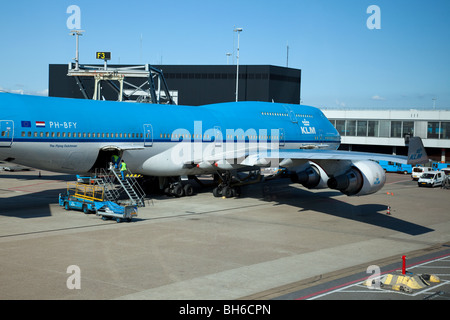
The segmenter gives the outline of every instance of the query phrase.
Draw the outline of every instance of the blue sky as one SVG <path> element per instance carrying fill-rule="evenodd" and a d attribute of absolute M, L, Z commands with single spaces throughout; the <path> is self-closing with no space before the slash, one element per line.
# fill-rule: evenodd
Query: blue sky
<path fill-rule="evenodd" d="M 70 5 L 78 5 L 81 11 L 81 28 L 86 32 L 80 39 L 80 64 L 99 63 L 95 58 L 95 51 L 112 51 L 111 63 L 134 64 L 227 64 L 226 52 L 232 52 L 235 38 L 234 26 L 245 29 L 240 36 L 240 64 L 286 66 L 286 46 L 289 45 L 289 67 L 302 69 L 302 103 L 321 107 L 370 108 L 376 107 L 395 108 L 432 108 L 434 99 L 437 107 L 450 108 L 450 0 L 339 0 L 283 0 L 271 1 L 235 0 L 217 1 L 213 0 L 129 1 L 17 0 L 1 2 L 0 19 L 0 89 L 31 94 L 44 94 L 48 88 L 48 65 L 52 63 L 68 63 L 75 55 L 75 40 L 69 33 L 66 22 L 71 15 L 65 12 Z M 366 10 L 371 4 L 380 7 L 381 29 L 368 29 L 366 22 L 372 16 Z"/>

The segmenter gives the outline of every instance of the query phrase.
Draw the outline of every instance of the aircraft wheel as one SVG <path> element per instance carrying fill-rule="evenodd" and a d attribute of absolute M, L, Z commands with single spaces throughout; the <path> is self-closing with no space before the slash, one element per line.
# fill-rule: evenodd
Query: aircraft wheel
<path fill-rule="evenodd" d="M 220 194 L 219 189 L 220 188 L 216 187 L 213 189 L 213 193 L 214 197 L 220 197 Z"/>
<path fill-rule="evenodd" d="M 175 186 L 173 190 L 173 194 L 177 197 L 182 197 L 184 194 L 183 186 L 179 184 Z"/>
<path fill-rule="evenodd" d="M 192 196 L 194 194 L 194 190 L 191 184 L 186 184 L 184 187 L 184 194 L 187 196 Z"/>
<path fill-rule="evenodd" d="M 232 197 L 233 193 L 232 188 L 225 186 L 222 190 L 222 194 L 225 198 L 229 198 Z"/>

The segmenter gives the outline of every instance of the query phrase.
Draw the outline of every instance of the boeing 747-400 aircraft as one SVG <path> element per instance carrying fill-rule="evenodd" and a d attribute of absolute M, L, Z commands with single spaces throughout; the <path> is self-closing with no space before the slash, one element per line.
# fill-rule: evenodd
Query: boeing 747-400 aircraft
<path fill-rule="evenodd" d="M 307 188 L 329 188 L 336 189 L 347 195 L 363 195 L 373 193 L 381 189 L 385 182 L 385 172 L 374 160 L 387 160 L 402 163 L 425 163 L 427 158 L 420 138 L 411 138 L 409 157 L 380 154 L 339 151 L 340 135 L 334 127 L 319 109 L 310 106 L 260 102 L 241 102 L 223 103 L 201 106 L 187 106 L 101 101 L 19 95 L 0 92 L 0 160 L 11 162 L 35 168 L 57 172 L 78 174 L 90 172 L 99 167 L 105 168 L 114 153 L 125 160 L 131 172 L 159 178 L 191 176 L 216 173 L 222 177 L 220 185 L 214 190 L 215 194 L 229 196 L 233 177 L 240 171 L 249 171 L 265 168 L 286 168 L 291 172 L 293 181 L 303 184 Z"/>

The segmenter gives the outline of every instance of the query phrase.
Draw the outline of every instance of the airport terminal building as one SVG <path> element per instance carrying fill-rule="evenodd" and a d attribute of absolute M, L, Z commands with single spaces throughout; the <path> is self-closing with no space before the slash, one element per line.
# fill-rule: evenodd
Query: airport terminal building
<path fill-rule="evenodd" d="M 418 110 L 414 109 L 406 110 L 388 110 L 382 109 L 375 110 L 363 109 L 357 110 L 321 109 L 339 132 L 341 136 L 341 148 L 356 151 L 365 151 L 404 155 L 408 152 L 405 143 L 405 138 L 416 136 L 422 138 L 423 143 L 430 158 L 435 161 L 444 162 L 450 162 L 450 110 Z"/>

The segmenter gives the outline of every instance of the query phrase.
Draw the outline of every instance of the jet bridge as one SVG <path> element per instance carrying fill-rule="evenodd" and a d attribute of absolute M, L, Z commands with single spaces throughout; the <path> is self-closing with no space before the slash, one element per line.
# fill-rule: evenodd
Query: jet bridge
<path fill-rule="evenodd" d="M 103 84 L 109 85 L 117 94 L 117 101 L 132 101 L 145 103 L 162 104 L 175 104 L 170 93 L 162 71 L 148 64 L 136 66 L 122 67 L 108 67 L 105 60 L 105 66 L 95 66 L 81 65 L 74 63 L 69 63 L 68 68 L 68 76 L 74 77 L 79 88 L 85 99 L 102 100 L 104 98 L 102 94 Z M 88 92 L 85 82 L 86 78 L 94 78 L 94 92 Z M 130 80 L 130 77 L 134 79 L 133 84 Z"/>

